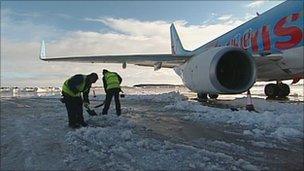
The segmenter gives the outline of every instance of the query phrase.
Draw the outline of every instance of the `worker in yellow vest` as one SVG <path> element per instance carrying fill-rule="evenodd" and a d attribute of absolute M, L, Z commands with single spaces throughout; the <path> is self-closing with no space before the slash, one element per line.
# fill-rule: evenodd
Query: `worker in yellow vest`
<path fill-rule="evenodd" d="M 73 76 L 64 82 L 62 89 L 63 100 L 65 104 L 67 111 L 68 115 L 69 127 L 73 128 L 77 128 L 81 126 L 87 126 L 87 122 L 84 122 L 83 113 L 83 105 L 87 108 L 89 108 L 89 100 L 88 96 L 90 91 L 91 85 L 97 81 L 98 77 L 99 76 L 95 73 L 90 73 L 92 74 L 86 75 L 78 74 Z M 82 93 L 82 98 L 81 96 Z"/>
<path fill-rule="evenodd" d="M 106 115 L 110 106 L 111 101 L 113 96 L 114 96 L 116 108 L 116 113 L 119 117 L 121 114 L 121 108 L 119 98 L 119 92 L 121 91 L 120 86 L 122 79 L 117 73 L 108 71 L 109 70 L 104 69 L 103 72 L 103 81 L 104 89 L 106 93 L 106 98 L 104 103 L 104 107 L 102 113 L 104 115 Z"/>

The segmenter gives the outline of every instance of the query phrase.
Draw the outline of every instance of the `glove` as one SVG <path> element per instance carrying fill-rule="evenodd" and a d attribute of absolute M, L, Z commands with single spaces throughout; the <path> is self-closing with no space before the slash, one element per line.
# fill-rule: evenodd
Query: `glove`
<path fill-rule="evenodd" d="M 84 102 L 83 104 L 85 108 L 89 108 L 89 102 Z"/>
<path fill-rule="evenodd" d="M 60 101 L 63 103 L 67 102 L 65 101 L 67 100 L 63 97 L 65 96 L 61 96 Z"/>

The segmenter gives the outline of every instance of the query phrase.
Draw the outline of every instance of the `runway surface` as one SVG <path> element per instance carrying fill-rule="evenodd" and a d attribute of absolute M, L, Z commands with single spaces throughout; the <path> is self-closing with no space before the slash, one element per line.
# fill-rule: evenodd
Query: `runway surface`
<path fill-rule="evenodd" d="M 115 116 L 115 110 L 112 105 L 108 115 L 91 117 L 85 113 L 85 119 L 90 126 L 74 130 L 67 127 L 67 118 L 64 105 L 58 101 L 59 95 L 33 96 L 1 97 L 1 169 L 20 170 L 44 169 L 51 170 L 74 169 L 132 170 L 189 170 L 193 169 L 222 170 L 303 170 L 303 102 L 299 96 L 293 100 L 275 101 L 267 101 L 257 93 L 253 93 L 253 102 L 258 113 L 243 110 L 246 99 L 242 96 L 232 97 L 220 97 L 220 101 L 212 101 L 203 104 L 192 99 L 194 95 L 181 89 L 147 89 L 141 88 L 125 90 L 126 98 L 122 99 L 122 117 Z M 92 106 L 101 102 L 104 98 L 104 94 L 97 91 L 97 98 L 90 97 Z M 229 107 L 235 107 L 240 111 L 232 111 Z M 101 113 L 101 108 L 96 111 Z"/>

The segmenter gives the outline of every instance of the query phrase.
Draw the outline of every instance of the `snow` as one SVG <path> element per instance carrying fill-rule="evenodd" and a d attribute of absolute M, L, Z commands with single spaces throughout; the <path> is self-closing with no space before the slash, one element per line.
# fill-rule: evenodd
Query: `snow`
<path fill-rule="evenodd" d="M 187 100 L 187 97 L 181 94 L 180 92 L 174 91 L 175 92 L 171 92 L 159 94 L 135 94 L 136 96 L 127 96 L 126 99 L 131 100 L 146 100 L 156 102 L 167 102 L 178 101 Z M 134 93 L 132 94 L 134 95 Z"/>
<path fill-rule="evenodd" d="M 266 148 L 278 148 L 275 144 L 271 144 L 266 142 L 258 142 L 252 141 L 252 145 L 259 147 Z"/>
<path fill-rule="evenodd" d="M 70 146 L 71 154 L 64 160 L 67 163 L 74 163 L 72 167 L 82 167 L 85 165 L 81 162 L 88 162 L 85 158 L 89 158 L 94 163 L 94 167 L 103 170 L 138 170 L 169 170 L 192 169 L 214 169 L 218 170 L 235 169 L 249 169 L 256 170 L 257 167 L 242 159 L 241 161 L 223 153 L 217 152 L 212 152 L 205 149 L 201 149 L 182 144 L 177 144 L 166 141 L 162 141 L 152 138 L 142 138 L 135 133 L 133 129 L 134 123 L 130 122 L 124 118 L 119 118 L 113 115 L 91 118 L 91 121 L 101 123 L 100 127 L 94 127 L 82 128 L 75 131 L 70 131 L 66 136 L 66 141 Z M 76 162 L 72 162 L 76 159 L 85 154 L 86 157 Z M 85 167 L 79 169 L 89 169 Z"/>
<path fill-rule="evenodd" d="M 303 170 L 303 102 L 288 102 L 268 101 L 264 99 L 255 97 L 253 101 L 255 107 L 258 112 L 249 112 L 243 109 L 246 98 L 239 98 L 232 100 L 219 100 L 219 107 L 215 107 L 192 100 L 181 91 L 171 91 L 167 92 L 155 91 L 142 92 L 138 89 L 126 90 L 126 97 L 121 100 L 123 114 L 119 117 L 115 115 L 114 105 L 112 104 L 108 115 L 100 115 L 93 117 L 85 114 L 85 120 L 90 126 L 77 129 L 71 129 L 67 127 L 67 118 L 64 105 L 59 102 L 58 96 L 1 98 L 1 170 L 115 170 L 281 170 Z M 104 98 L 104 93 L 93 100 L 91 104 L 100 103 Z M 240 111 L 232 111 L 229 107 L 236 107 Z M 101 108 L 95 110 L 100 114 Z"/>
<path fill-rule="evenodd" d="M 196 122 L 204 122 L 223 123 L 230 124 L 239 125 L 243 126 L 248 129 L 243 132 L 247 135 L 252 135 L 257 137 L 264 136 L 276 138 L 280 140 L 285 141 L 292 138 L 295 139 L 303 139 L 303 119 L 304 111 L 302 103 L 290 103 L 268 102 L 263 99 L 253 98 L 253 103 L 255 107 L 258 112 L 250 112 L 245 110 L 233 111 L 229 109 L 223 109 L 205 106 L 202 106 L 199 102 L 193 101 L 187 101 L 179 100 L 176 98 L 177 100 L 166 106 L 165 107 L 166 110 L 181 110 L 188 114 L 181 116 L 186 120 Z M 231 105 L 239 106 L 241 104 L 246 102 L 246 98 L 241 98 L 228 103 Z"/>
<path fill-rule="evenodd" d="M 272 133 L 271 134 L 271 135 L 283 140 L 293 138 L 301 138 L 299 139 L 303 138 L 303 131 L 295 130 L 297 129 L 291 128 L 280 127 L 278 128 Z"/>

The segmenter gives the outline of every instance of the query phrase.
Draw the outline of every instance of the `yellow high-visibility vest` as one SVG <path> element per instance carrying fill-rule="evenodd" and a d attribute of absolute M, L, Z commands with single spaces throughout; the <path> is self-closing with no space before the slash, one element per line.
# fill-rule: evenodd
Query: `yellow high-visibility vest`
<path fill-rule="evenodd" d="M 86 80 L 86 75 L 81 75 L 83 76 L 83 80 L 76 88 L 77 92 L 73 92 L 68 85 L 68 83 L 72 77 L 65 81 L 62 87 L 62 91 L 69 95 L 73 97 L 79 97 L 81 96 L 81 92 L 87 91 L 83 88 L 85 88 Z"/>
<path fill-rule="evenodd" d="M 120 84 L 119 79 L 116 73 L 110 72 L 108 72 L 105 74 L 105 78 L 107 86 L 106 90 L 117 88 L 120 88 Z"/>

